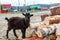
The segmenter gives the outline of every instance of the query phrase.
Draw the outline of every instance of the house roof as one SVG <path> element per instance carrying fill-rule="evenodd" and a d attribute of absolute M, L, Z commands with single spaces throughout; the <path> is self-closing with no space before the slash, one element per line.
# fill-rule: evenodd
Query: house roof
<path fill-rule="evenodd" d="M 36 6 L 32 5 L 34 6 L 30 6 L 30 8 L 36 8 L 34 7 L 41 8 L 41 6 Z"/>

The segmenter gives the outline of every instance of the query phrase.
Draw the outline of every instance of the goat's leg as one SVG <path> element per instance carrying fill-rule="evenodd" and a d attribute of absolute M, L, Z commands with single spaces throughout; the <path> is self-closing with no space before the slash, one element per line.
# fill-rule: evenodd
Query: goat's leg
<path fill-rule="evenodd" d="M 16 31 L 17 30 L 13 29 L 14 35 L 17 39 L 19 37 L 16 35 Z"/>
<path fill-rule="evenodd" d="M 11 29 L 8 29 L 6 35 L 7 39 L 9 39 L 9 38 L 8 34 Z"/>
<path fill-rule="evenodd" d="M 22 34 L 22 38 L 25 38 L 25 35 L 26 29 L 21 29 Z"/>

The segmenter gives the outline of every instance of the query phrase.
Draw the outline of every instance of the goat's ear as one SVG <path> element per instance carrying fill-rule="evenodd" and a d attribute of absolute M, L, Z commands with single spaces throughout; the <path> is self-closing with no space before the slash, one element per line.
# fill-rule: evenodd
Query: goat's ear
<path fill-rule="evenodd" d="M 33 14 L 29 15 L 32 16 L 33 16 Z"/>
<path fill-rule="evenodd" d="M 23 12 L 22 15 L 25 15 Z"/>

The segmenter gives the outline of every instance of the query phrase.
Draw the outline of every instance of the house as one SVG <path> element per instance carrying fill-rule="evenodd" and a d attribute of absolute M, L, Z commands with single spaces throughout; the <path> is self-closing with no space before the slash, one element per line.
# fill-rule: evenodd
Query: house
<path fill-rule="evenodd" d="M 2 4 L 1 14 L 2 13 L 8 12 L 9 9 L 11 9 L 11 4 Z"/>

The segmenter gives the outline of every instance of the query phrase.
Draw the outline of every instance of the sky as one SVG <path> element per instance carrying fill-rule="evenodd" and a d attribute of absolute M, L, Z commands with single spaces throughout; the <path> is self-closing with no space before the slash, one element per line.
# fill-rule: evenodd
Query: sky
<path fill-rule="evenodd" d="M 0 0 L 0 3 L 3 4 L 11 4 L 13 6 L 23 6 L 25 4 L 26 5 L 37 4 L 49 4 L 56 3 L 60 3 L 60 0 Z M 19 2 L 19 3 L 18 4 L 18 2 Z"/>

